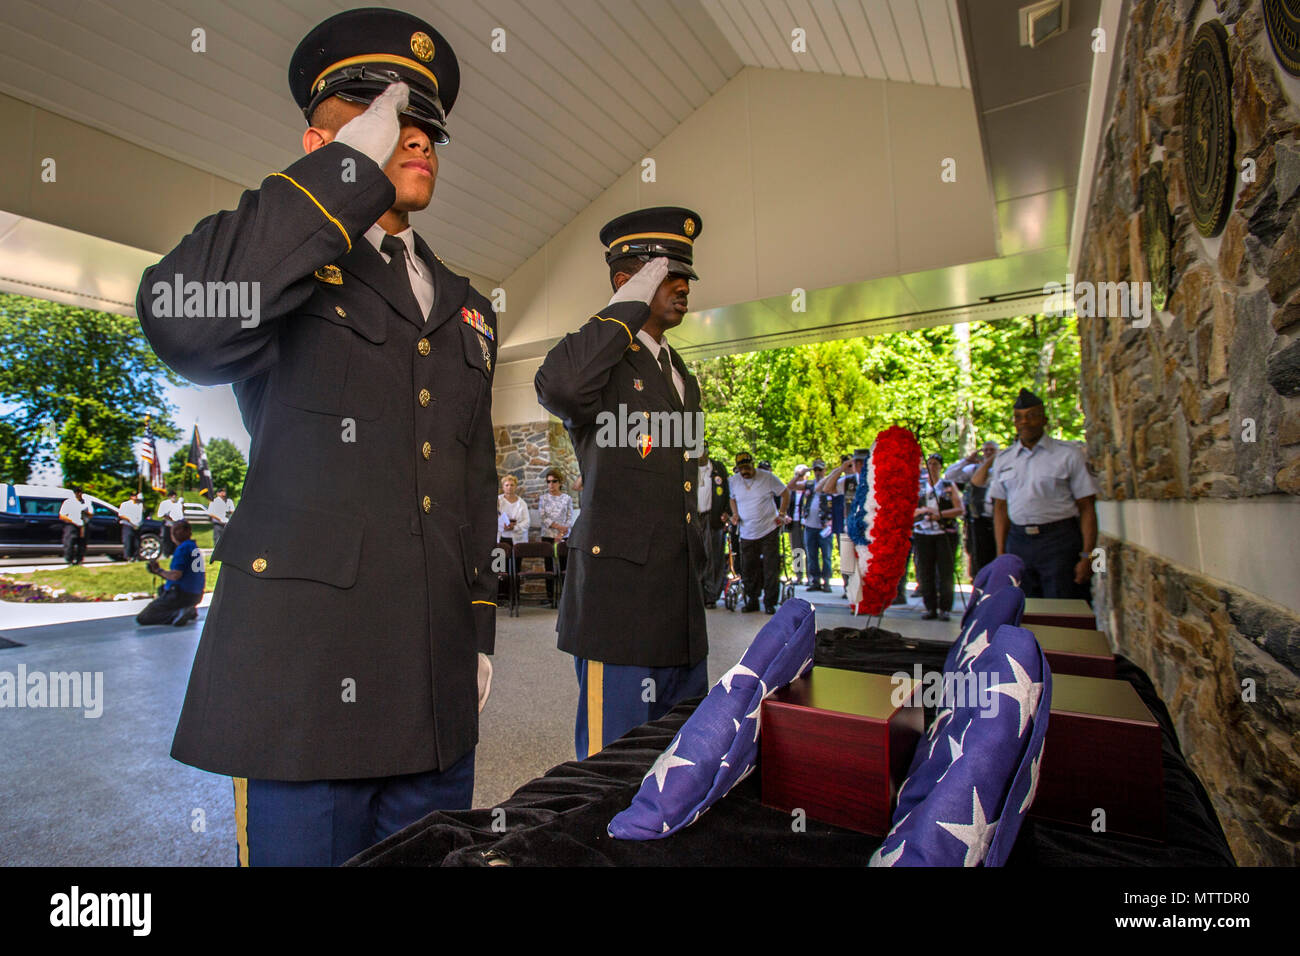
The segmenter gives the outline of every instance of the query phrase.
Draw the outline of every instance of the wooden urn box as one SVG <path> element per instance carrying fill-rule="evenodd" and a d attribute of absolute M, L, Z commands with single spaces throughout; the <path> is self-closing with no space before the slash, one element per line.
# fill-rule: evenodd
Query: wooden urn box
<path fill-rule="evenodd" d="M 1026 627 L 1032 632 L 1042 648 L 1054 675 L 1074 675 L 1113 679 L 1116 675 L 1114 658 L 1106 635 L 1101 631 L 1041 624 L 1033 624 Z"/>
<path fill-rule="evenodd" d="M 1021 623 L 1022 627 L 1031 628 L 1035 624 L 1043 624 L 1062 627 L 1071 627 L 1092 630 L 1096 629 L 1096 621 L 1094 611 L 1083 599 L 1072 599 L 1027 598 Z"/>
<path fill-rule="evenodd" d="M 894 677 L 826 667 L 814 667 L 808 675 L 793 682 L 762 703 L 760 758 L 762 804 L 787 812 L 801 807 L 809 818 L 860 832 L 882 836 L 888 832 L 894 803 L 925 725 L 923 707 L 910 705 L 922 686 L 909 677 L 896 695 Z"/>
<path fill-rule="evenodd" d="M 1157 840 L 1164 839 L 1164 794 L 1160 727 L 1132 685 L 1126 681 L 1054 673 L 1051 710 L 1035 800 L 1028 815 L 1093 829 L 1100 808 L 1104 813 L 1104 830 Z"/>

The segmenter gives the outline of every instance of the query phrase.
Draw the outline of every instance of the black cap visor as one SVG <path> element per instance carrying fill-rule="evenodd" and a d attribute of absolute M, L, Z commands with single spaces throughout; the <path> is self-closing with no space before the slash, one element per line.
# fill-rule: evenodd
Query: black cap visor
<path fill-rule="evenodd" d="M 383 69 L 367 66 L 351 66 L 334 72 L 323 78 L 324 86 L 319 85 L 304 113 L 309 122 L 312 113 L 320 103 L 329 97 L 336 96 L 352 102 L 368 105 L 394 82 L 405 82 L 410 89 L 407 108 L 402 111 L 402 115 L 409 117 L 421 125 L 434 145 L 447 145 L 450 140 L 446 128 L 445 112 L 436 93 L 428 89 L 426 80 L 414 78 L 399 68 Z"/>

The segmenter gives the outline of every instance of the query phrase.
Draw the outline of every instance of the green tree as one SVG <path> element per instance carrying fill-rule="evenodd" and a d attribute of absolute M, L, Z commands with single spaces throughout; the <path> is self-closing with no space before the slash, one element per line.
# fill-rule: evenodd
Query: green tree
<path fill-rule="evenodd" d="M 697 365 L 711 451 L 730 458 L 743 449 L 770 460 L 777 474 L 788 479 L 795 465 L 823 456 L 832 468 L 841 454 L 869 444 L 881 429 L 897 423 L 914 431 L 926 452 L 938 450 L 949 463 L 964 453 L 964 422 L 977 440 L 993 437 L 1004 445 L 1014 439 L 1010 410 L 1020 387 L 1030 387 L 1044 397 L 1051 433 L 1070 439 L 1082 439 L 1084 422 L 1078 399 L 1079 347 L 1075 319 L 1031 316 L 974 324 L 969 328 L 969 384 L 963 389 L 957 335 L 947 326 L 713 358 Z"/>
<path fill-rule="evenodd" d="M 174 410 L 163 395 L 167 383 L 179 384 L 181 380 L 153 354 L 135 318 L 73 307 L 19 295 L 0 292 L 0 404 L 11 407 L 0 416 L 0 468 L 6 481 L 26 481 L 34 467 L 59 465 L 65 483 L 82 485 L 91 493 L 111 500 L 136 487 L 135 441 L 141 436 L 146 416 L 152 417 L 155 435 L 164 440 L 177 435 L 169 417 Z"/>
<path fill-rule="evenodd" d="M 240 496 L 247 471 L 247 462 L 242 452 L 230 440 L 223 438 L 214 438 L 205 446 L 214 483 L 214 489 L 226 488 L 229 496 L 233 500 Z"/>

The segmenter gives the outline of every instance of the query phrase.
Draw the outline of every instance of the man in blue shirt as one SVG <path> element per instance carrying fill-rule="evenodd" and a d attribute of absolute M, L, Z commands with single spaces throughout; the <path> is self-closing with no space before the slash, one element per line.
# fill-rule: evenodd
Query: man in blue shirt
<path fill-rule="evenodd" d="M 180 626 L 197 619 L 197 606 L 202 598 L 205 586 L 205 571 L 203 555 L 193 540 L 189 522 L 183 519 L 173 523 L 170 530 L 171 538 L 176 547 L 172 554 L 169 569 L 163 570 L 155 559 L 146 564 L 149 571 L 165 579 L 157 597 L 141 611 L 135 620 L 142 625 L 169 624 Z"/>

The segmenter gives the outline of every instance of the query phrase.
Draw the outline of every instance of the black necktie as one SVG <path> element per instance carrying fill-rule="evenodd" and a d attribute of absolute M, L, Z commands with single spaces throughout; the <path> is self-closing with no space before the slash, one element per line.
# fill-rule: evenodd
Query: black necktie
<path fill-rule="evenodd" d="M 391 258 L 387 266 L 400 280 L 402 288 L 413 291 L 409 273 L 406 262 L 407 247 L 403 241 L 395 236 L 386 234 L 381 241 L 380 249 Z"/>
<path fill-rule="evenodd" d="M 680 399 L 674 382 L 672 366 L 670 360 L 667 346 L 661 346 L 658 357 L 659 364 L 661 368 L 671 396 L 675 404 L 679 403 Z"/>

